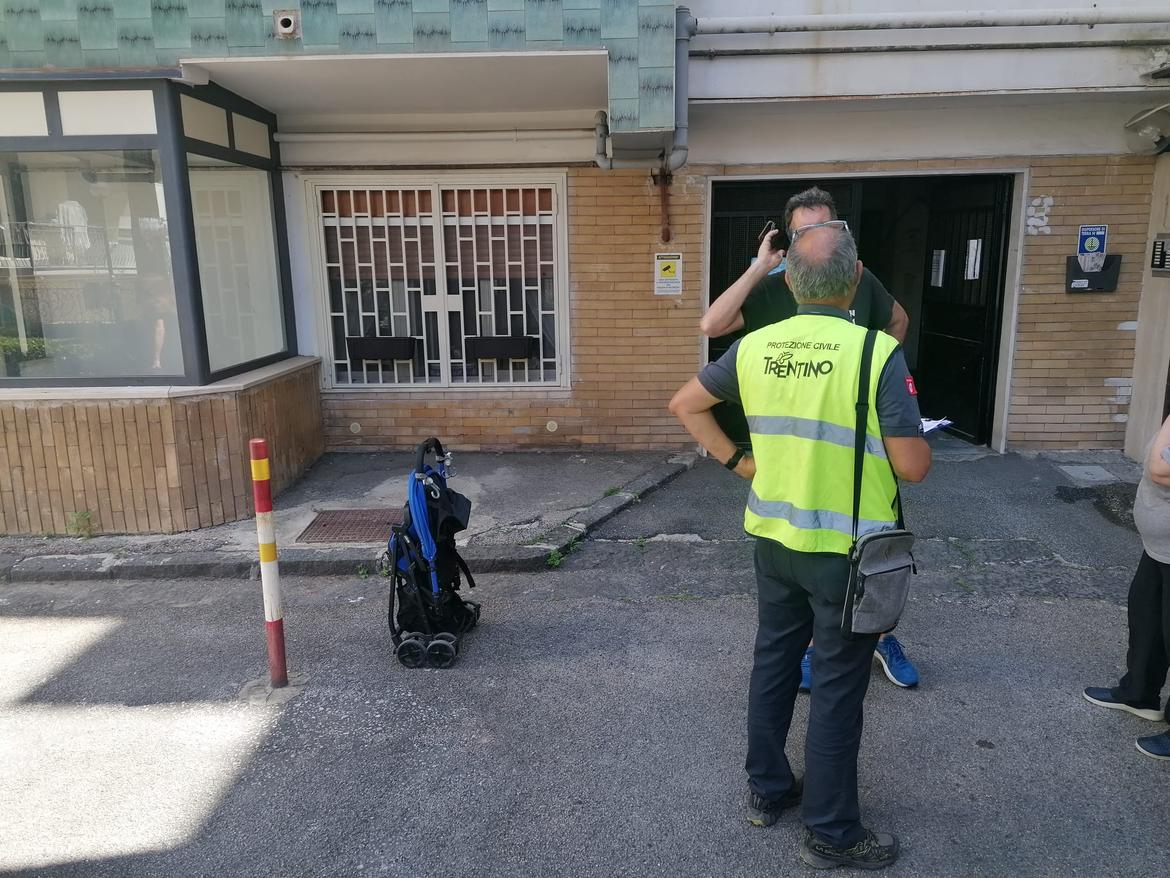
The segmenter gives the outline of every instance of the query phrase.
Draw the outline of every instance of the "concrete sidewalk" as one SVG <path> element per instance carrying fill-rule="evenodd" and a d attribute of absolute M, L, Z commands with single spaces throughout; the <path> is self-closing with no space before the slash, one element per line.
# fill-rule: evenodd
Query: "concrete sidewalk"
<path fill-rule="evenodd" d="M 460 453 L 455 449 L 455 474 L 450 487 L 468 496 L 474 506 L 468 530 L 458 537 L 464 555 L 476 571 L 519 571 L 543 568 L 551 552 L 564 552 L 598 525 L 688 469 L 697 455 L 660 452 L 614 454 L 583 452 L 505 453 Z M 247 520 L 182 534 L 76 537 L 0 537 L 0 580 L 27 581 L 124 579 L 228 578 L 255 575 L 258 569 L 254 520 Z M 282 571 L 289 575 L 345 575 L 372 570 L 388 536 L 369 543 L 302 543 L 297 540 L 320 510 L 399 509 L 405 504 L 407 479 L 415 461 L 413 453 L 396 453 L 333 453 L 325 455 L 299 482 L 275 499 L 277 536 Z"/>

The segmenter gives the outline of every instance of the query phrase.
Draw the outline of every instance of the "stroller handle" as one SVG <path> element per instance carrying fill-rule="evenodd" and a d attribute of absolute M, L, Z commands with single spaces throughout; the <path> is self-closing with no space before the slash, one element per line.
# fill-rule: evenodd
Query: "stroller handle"
<path fill-rule="evenodd" d="M 416 449 L 416 459 L 415 472 L 420 473 L 424 472 L 425 459 L 428 452 L 433 451 L 437 461 L 442 460 L 444 456 L 444 451 L 440 441 L 434 437 L 430 437 L 418 445 Z"/>

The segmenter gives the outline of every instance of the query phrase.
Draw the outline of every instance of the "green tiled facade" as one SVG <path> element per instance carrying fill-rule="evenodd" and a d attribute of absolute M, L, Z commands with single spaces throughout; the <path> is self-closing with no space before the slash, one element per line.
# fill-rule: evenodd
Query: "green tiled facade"
<path fill-rule="evenodd" d="M 675 4 L 649 0 L 0 0 L 0 79 L 5 71 L 101 69 L 174 69 L 183 58 L 291 54 L 361 54 L 415 52 L 534 51 L 607 48 L 609 55 L 611 128 L 616 131 L 673 126 Z M 302 40 L 277 40 L 273 34 L 273 12 L 299 9 L 302 20 Z"/>

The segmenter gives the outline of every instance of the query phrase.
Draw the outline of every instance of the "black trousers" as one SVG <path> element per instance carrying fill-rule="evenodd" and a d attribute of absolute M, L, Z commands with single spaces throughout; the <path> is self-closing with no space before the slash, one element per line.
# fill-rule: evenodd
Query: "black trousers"
<path fill-rule="evenodd" d="M 858 804 L 857 761 L 863 723 L 863 702 L 869 683 L 871 665 L 877 634 L 846 641 L 839 632 L 849 568 L 846 556 L 795 552 L 767 539 L 756 539 L 755 562 L 758 590 L 758 626 L 749 694 L 747 770 L 751 789 L 767 799 L 782 797 L 794 783 L 785 748 L 800 680 L 800 661 L 814 633 L 816 645 L 812 668 L 814 681 L 805 746 L 805 774 L 802 815 L 804 824 L 827 843 L 848 847 L 863 836 Z"/>
<path fill-rule="evenodd" d="M 1170 565 L 1156 560 L 1143 553 L 1129 591 L 1128 610 L 1129 644 L 1127 655 L 1127 672 L 1114 692 L 1114 696 L 1128 702 L 1155 708 L 1159 705 L 1160 693 L 1165 682 L 1170 661 Z M 1170 699 L 1165 708 L 1165 720 L 1170 723 Z"/>

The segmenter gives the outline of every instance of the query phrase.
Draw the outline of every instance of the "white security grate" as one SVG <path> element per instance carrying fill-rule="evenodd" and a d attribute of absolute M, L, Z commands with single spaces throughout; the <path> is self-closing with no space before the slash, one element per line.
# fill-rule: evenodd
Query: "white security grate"
<path fill-rule="evenodd" d="M 427 188 L 375 189 L 319 189 L 335 381 L 336 385 L 443 385 L 556 384 L 560 379 L 558 363 L 556 272 L 556 200 L 553 186 L 477 187 L 435 187 Z"/>

